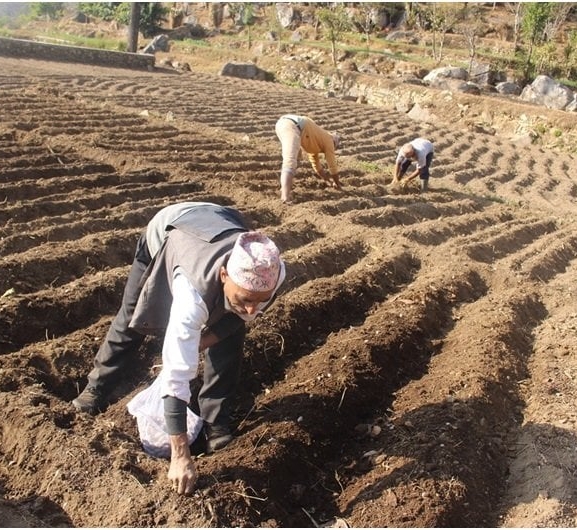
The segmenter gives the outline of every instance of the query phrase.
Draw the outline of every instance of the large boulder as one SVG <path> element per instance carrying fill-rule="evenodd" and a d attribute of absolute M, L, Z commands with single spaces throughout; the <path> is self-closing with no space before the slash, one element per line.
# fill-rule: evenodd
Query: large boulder
<path fill-rule="evenodd" d="M 495 87 L 497 92 L 503 95 L 513 95 L 518 96 L 521 92 L 521 88 L 517 83 L 508 81 L 497 83 Z"/>
<path fill-rule="evenodd" d="M 202 26 L 198 24 L 194 23 L 185 23 L 185 24 L 175 29 L 169 31 L 167 34 L 171 40 L 199 39 L 206 37 L 208 33 L 206 29 Z"/>
<path fill-rule="evenodd" d="M 228 76 L 245 79 L 272 81 L 274 76 L 270 73 L 257 67 L 254 63 L 243 63 L 229 62 L 224 65 L 220 72 L 220 76 Z"/>
<path fill-rule="evenodd" d="M 431 86 L 441 88 L 446 88 L 446 80 L 449 79 L 465 81 L 468 79 L 468 73 L 464 68 L 456 67 L 442 67 L 433 70 L 426 75 L 423 80 Z"/>
<path fill-rule="evenodd" d="M 295 12 L 293 6 L 289 3 L 276 3 L 276 13 L 277 19 L 283 28 L 287 28 L 291 27 L 295 19 Z"/>
<path fill-rule="evenodd" d="M 575 98 L 574 92 L 567 87 L 544 75 L 538 75 L 532 83 L 524 88 L 520 96 L 522 100 L 541 105 L 554 109 L 563 110 L 573 102 Z"/>
<path fill-rule="evenodd" d="M 469 75 L 465 69 L 458 67 L 443 67 L 430 71 L 423 79 L 423 81 L 432 87 L 439 89 L 455 92 L 460 92 L 478 95 L 481 92 L 478 84 L 467 81 Z"/>
<path fill-rule="evenodd" d="M 397 30 L 391 32 L 386 36 L 386 40 L 393 41 L 405 42 L 409 44 L 418 44 L 419 40 L 418 35 L 412 31 L 407 31 Z"/>
<path fill-rule="evenodd" d="M 150 43 L 146 45 L 142 51 L 142 53 L 147 54 L 153 54 L 158 51 L 167 52 L 170 50 L 170 43 L 169 38 L 166 34 L 162 34 L 155 37 Z"/>
<path fill-rule="evenodd" d="M 476 61 L 472 63 L 468 79 L 478 85 L 483 86 L 495 85 L 498 82 L 506 81 L 503 73 L 496 71 L 490 63 L 481 63 Z"/>

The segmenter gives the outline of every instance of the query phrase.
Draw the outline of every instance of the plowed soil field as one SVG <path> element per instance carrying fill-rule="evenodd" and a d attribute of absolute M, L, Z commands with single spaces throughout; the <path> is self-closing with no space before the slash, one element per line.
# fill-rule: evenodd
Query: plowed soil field
<path fill-rule="evenodd" d="M 321 526 L 396 527 L 569 526 L 577 525 L 577 358 L 577 182 L 575 157 L 448 125 L 420 126 L 404 115 L 274 84 L 194 73 L 140 72 L 2 58 L 0 66 L 0 477 L 3 523 L 8 526 L 207 527 L 228 526 L 308 527 Z M 126 402 L 157 376 L 161 338 L 149 338 L 110 408 L 95 418 L 75 412 L 70 402 L 84 385 L 98 347 L 118 307 L 138 235 L 158 208 L 179 200 L 211 201 L 235 206 L 279 244 L 287 264 L 287 280 L 273 308 L 249 327 L 233 443 L 213 456 L 198 455 L 199 487 L 190 498 L 176 495 L 166 478 L 168 463 L 142 452 L 135 419 L 127 413 Z M 294 206 L 281 205 L 279 198 L 280 146 L 273 130 L 277 118 L 287 112 L 306 114 L 344 138 L 339 156 L 343 192 L 323 186 L 303 160 L 296 181 Z M 436 145 L 429 194 L 390 189 L 391 169 L 398 146 L 420 134 Z"/>

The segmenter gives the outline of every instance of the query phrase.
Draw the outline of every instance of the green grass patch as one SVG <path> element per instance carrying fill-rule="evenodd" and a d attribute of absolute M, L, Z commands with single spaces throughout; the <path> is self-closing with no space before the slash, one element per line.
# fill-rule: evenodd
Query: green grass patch
<path fill-rule="evenodd" d="M 577 89 L 577 80 L 573 79 L 570 79 L 562 78 L 558 80 L 559 83 L 571 88 L 575 90 Z"/>
<path fill-rule="evenodd" d="M 37 36 L 35 40 L 46 42 L 52 44 L 58 44 L 83 47 L 116 51 L 125 51 L 127 47 L 127 43 L 123 40 L 99 37 L 88 37 L 76 35 L 64 32 L 54 31 L 48 31 L 41 35 Z"/>
<path fill-rule="evenodd" d="M 45 32 L 41 35 L 29 36 L 18 34 L 6 28 L 0 28 L 0 36 L 10 38 L 29 40 L 33 40 L 50 44 L 73 46 L 114 51 L 126 51 L 127 47 L 127 43 L 116 39 L 83 37 L 64 33 L 50 32 Z"/>
<path fill-rule="evenodd" d="M 387 167 L 384 165 L 377 162 L 362 160 L 355 159 L 350 162 L 351 166 L 355 169 L 369 174 L 374 173 L 382 174 L 387 172 Z"/>

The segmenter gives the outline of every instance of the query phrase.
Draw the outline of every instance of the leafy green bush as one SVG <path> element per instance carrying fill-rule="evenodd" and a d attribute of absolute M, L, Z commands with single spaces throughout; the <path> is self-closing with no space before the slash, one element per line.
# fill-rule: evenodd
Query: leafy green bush
<path fill-rule="evenodd" d="M 63 2 L 41 2 L 39 3 L 31 3 L 30 8 L 31 12 L 31 16 L 38 19 L 43 18 L 50 20 L 56 20 L 62 17 L 64 11 L 64 7 Z"/>
<path fill-rule="evenodd" d="M 567 41 L 563 49 L 563 57 L 565 69 L 564 74 L 567 78 L 574 78 L 577 74 L 577 30 L 573 30 L 568 33 L 567 37 Z"/>
<path fill-rule="evenodd" d="M 79 3 L 78 7 L 81 12 L 87 15 L 99 18 L 106 21 L 110 21 L 115 19 L 116 12 L 117 8 L 120 4 L 120 2 L 87 2 L 85 3 Z"/>
<path fill-rule="evenodd" d="M 126 25 L 130 25 L 130 20 L 132 4 L 129 2 L 88 2 L 79 4 L 80 11 L 87 15 L 96 17 L 105 20 L 115 20 L 121 24 Z M 146 38 L 156 35 L 160 27 L 160 23 L 165 20 L 169 10 L 160 3 L 150 2 L 148 3 L 141 3 L 139 29 Z"/>
<path fill-rule="evenodd" d="M 7 30 L 20 27 L 19 23 L 8 16 L 0 16 L 0 34 L 8 36 L 11 33 Z"/>

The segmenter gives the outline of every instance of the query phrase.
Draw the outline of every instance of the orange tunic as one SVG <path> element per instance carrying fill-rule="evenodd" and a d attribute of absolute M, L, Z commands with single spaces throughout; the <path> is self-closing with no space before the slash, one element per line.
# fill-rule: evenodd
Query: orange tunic
<path fill-rule="evenodd" d="M 321 174 L 321 164 L 319 156 L 321 152 L 324 154 L 329 171 L 331 175 L 336 175 L 338 172 L 334 143 L 332 135 L 319 126 L 309 117 L 301 116 L 303 125 L 301 135 L 301 146 L 308 155 L 309 160 L 316 173 Z"/>

